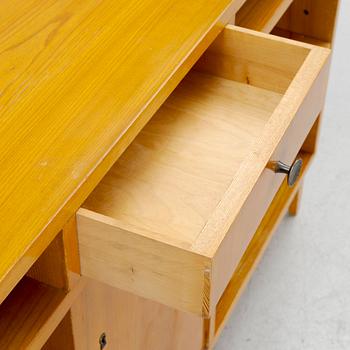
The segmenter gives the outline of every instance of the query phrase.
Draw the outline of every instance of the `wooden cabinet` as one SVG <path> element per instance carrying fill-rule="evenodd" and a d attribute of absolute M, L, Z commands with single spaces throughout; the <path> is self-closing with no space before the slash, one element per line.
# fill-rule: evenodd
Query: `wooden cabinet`
<path fill-rule="evenodd" d="M 329 50 L 298 43 L 233 27 L 227 27 L 208 50 L 96 188 L 78 213 L 78 232 L 81 269 L 83 275 L 178 309 L 209 317 L 223 292 L 284 177 L 266 168 L 269 161 L 293 162 L 323 105 L 328 68 Z"/>
<path fill-rule="evenodd" d="M 29 349 L 33 350 L 42 349 L 74 349 L 74 340 L 73 336 L 70 309 L 85 287 L 85 279 L 79 276 L 79 263 L 77 259 L 75 221 L 73 218 L 56 237 L 32 267 L 11 292 L 0 306 L 0 349 L 13 350 Z M 58 333 L 65 336 L 57 337 Z"/>
<path fill-rule="evenodd" d="M 179 2 L 168 0 L 151 15 L 144 17 L 129 4 L 124 12 L 107 1 L 98 6 L 86 4 L 81 7 L 61 6 L 51 11 L 63 11 L 59 21 L 70 38 L 58 45 L 54 38 L 61 29 L 55 29 L 45 42 L 58 65 L 51 69 L 58 80 L 46 85 L 50 70 L 37 79 L 46 102 L 35 100 L 35 109 L 27 108 L 28 113 L 42 110 L 40 117 L 51 131 L 45 112 L 51 109 L 50 119 L 62 112 L 62 123 L 57 123 L 57 139 L 62 133 L 62 142 L 27 158 L 37 169 L 25 178 L 23 193 L 2 192 L 14 199 L 7 208 L 22 208 L 26 214 L 37 208 L 41 220 L 13 225 L 14 215 L 4 225 L 19 233 L 13 239 L 8 229 L 4 235 L 16 249 L 0 267 L 0 300 L 0 349 L 157 350 L 191 350 L 212 348 L 264 251 L 276 227 L 285 213 L 296 214 L 304 177 L 313 157 L 326 93 L 331 48 L 338 0 L 251 0 Z M 292 187 L 288 185 L 285 174 L 276 173 L 274 167 L 278 161 L 291 165 L 297 158 L 304 162 L 299 177 Z M 20 198 L 37 186 L 41 180 L 44 187 L 37 189 L 34 201 L 21 202 Z M 57 105 L 55 85 L 59 85 L 68 102 Z M 38 23 L 46 16 L 53 16 L 48 7 L 43 7 Z M 152 0 L 142 3 L 144 10 L 156 8 Z M 16 116 L 16 108 L 9 104 L 9 116 Z M 33 137 L 44 134 L 39 123 Z M 74 21 L 85 24 L 76 33 Z M 27 106 L 30 96 L 25 95 L 22 106 Z M 50 166 L 57 159 L 57 174 Z M 76 77 L 74 73 L 78 66 L 83 68 Z M 80 49 L 85 56 L 84 60 L 77 54 Z M 173 12 L 178 21 L 167 24 L 174 17 Z M 163 20 L 153 27 L 160 15 Z"/>

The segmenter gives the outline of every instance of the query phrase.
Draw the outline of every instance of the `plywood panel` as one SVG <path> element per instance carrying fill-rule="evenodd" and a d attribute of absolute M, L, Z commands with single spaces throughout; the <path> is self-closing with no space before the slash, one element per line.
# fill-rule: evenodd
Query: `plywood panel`
<path fill-rule="evenodd" d="M 73 306 L 74 317 L 73 322 L 81 339 L 81 343 L 77 346 L 76 350 L 94 350 L 98 348 L 98 341 L 101 334 L 106 333 L 107 345 L 106 349 L 121 350 L 198 350 L 202 348 L 203 334 L 203 321 L 201 317 L 178 311 L 157 303 L 136 296 L 94 281 L 90 281 L 79 303 Z"/>

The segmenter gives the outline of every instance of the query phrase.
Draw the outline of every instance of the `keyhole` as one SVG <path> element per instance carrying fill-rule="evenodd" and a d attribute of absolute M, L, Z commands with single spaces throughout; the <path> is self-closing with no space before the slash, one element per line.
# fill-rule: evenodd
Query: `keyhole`
<path fill-rule="evenodd" d="M 104 349 L 107 344 L 107 340 L 105 332 L 104 334 L 103 332 L 100 336 L 99 340 L 100 350 Z"/>
<path fill-rule="evenodd" d="M 305 9 L 304 8 L 304 13 L 305 15 L 309 15 L 309 10 Z"/>

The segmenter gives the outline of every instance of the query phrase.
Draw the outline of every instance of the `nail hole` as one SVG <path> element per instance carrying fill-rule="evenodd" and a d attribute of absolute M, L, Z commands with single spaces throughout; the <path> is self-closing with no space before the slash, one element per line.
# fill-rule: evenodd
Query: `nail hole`
<path fill-rule="evenodd" d="M 305 15 L 309 15 L 309 11 L 306 9 L 304 9 L 304 13 Z"/>
<path fill-rule="evenodd" d="M 104 349 L 107 344 L 106 334 L 104 333 L 103 332 L 100 336 L 99 340 L 100 350 Z"/>

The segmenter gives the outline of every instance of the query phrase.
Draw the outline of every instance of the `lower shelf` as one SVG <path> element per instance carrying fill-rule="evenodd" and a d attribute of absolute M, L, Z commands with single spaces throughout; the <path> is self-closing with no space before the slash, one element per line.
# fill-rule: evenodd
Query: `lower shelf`
<path fill-rule="evenodd" d="M 239 11 L 236 15 L 236 20 L 235 24 L 239 26 L 267 33 L 269 33 L 274 27 L 291 4 L 293 0 L 247 0 Z"/>
<path fill-rule="evenodd" d="M 69 311 L 51 335 L 41 350 L 74 350 L 76 349 L 75 345 L 79 346 L 81 344 L 75 344 L 73 337 L 73 333 L 72 318 L 71 312 Z"/>
<path fill-rule="evenodd" d="M 84 281 L 79 282 L 73 290 L 67 293 L 61 289 L 52 287 L 25 276 L 0 306 L 0 349 L 12 350 L 25 349 L 40 349 L 45 343 L 67 313 L 73 302 L 82 289 Z"/>

